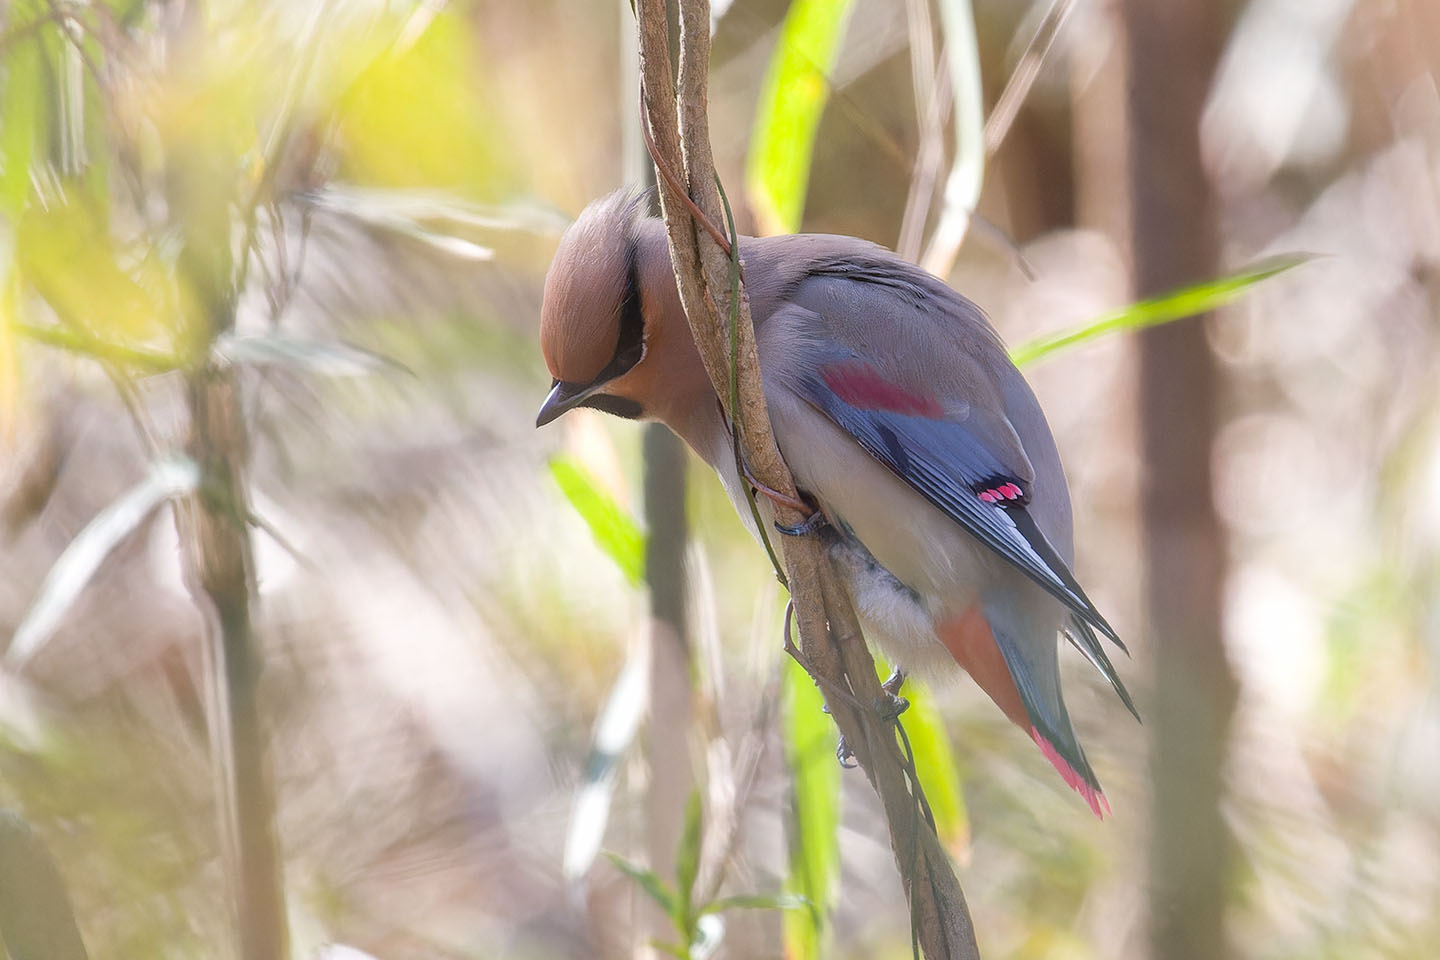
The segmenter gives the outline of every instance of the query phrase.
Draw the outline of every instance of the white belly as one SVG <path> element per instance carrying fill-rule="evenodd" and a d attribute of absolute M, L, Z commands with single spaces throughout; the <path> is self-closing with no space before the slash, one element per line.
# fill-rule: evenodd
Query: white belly
<path fill-rule="evenodd" d="M 812 411 L 803 425 L 785 423 L 785 405 L 771 405 L 778 432 L 789 436 L 804 435 L 809 441 L 800 448 L 783 451 L 799 487 L 818 498 L 833 527 L 828 554 L 849 591 L 866 636 L 878 645 L 892 664 L 933 680 L 956 675 L 955 661 L 936 636 L 935 623 L 968 610 L 990 579 L 1012 573 L 965 532 L 868 455 L 852 439 Z M 711 450 L 699 451 L 719 473 L 723 486 L 748 529 L 755 535 L 754 519 L 745 496 L 744 482 L 734 468 L 727 435 L 713 437 Z M 778 555 L 780 551 L 770 501 L 758 495 L 757 508 Z"/>

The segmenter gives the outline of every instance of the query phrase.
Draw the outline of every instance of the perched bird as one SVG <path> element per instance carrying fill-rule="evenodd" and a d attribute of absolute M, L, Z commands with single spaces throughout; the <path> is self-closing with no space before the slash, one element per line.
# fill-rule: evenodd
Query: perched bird
<path fill-rule="evenodd" d="M 1072 726 L 1061 693 L 1057 646 L 1061 631 L 1109 681 L 1133 714 L 1134 705 L 1096 636 L 1099 632 L 1124 647 L 1073 576 L 1072 518 L 1068 490 L 1055 444 L 1037 401 L 980 309 L 933 276 L 875 244 L 845 236 L 796 235 L 739 239 L 765 393 L 778 444 L 800 490 L 828 521 L 829 553 L 850 591 L 864 629 L 900 668 L 937 678 L 962 667 L 1016 725 L 1026 732 L 1098 816 L 1107 804 Z M 545 283 L 540 332 L 542 352 L 555 382 L 536 419 L 541 427 L 577 406 L 666 424 L 715 469 L 746 522 L 751 522 L 726 420 L 698 354 L 676 288 L 661 220 L 645 217 L 635 195 L 621 192 L 591 204 L 564 234 Z"/>

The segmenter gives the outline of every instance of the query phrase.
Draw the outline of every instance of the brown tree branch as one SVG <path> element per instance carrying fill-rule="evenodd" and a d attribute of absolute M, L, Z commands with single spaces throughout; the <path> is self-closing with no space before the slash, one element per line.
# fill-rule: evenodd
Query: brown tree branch
<path fill-rule="evenodd" d="M 735 423 L 746 463 L 757 481 L 791 498 L 798 492 L 776 445 L 764 400 L 752 320 L 742 284 L 738 306 L 736 369 L 739 402 L 730 410 L 730 259 L 722 246 L 688 209 L 692 205 L 712 224 L 725 223 L 708 135 L 706 86 L 709 61 L 709 12 L 707 0 L 681 2 L 679 92 L 671 76 L 664 0 L 640 0 L 636 3 L 645 115 L 653 141 L 653 158 L 661 173 L 661 202 L 679 291 L 697 346 L 720 401 Z M 896 737 L 896 723 L 868 705 L 885 703 L 870 653 L 866 647 L 847 592 L 837 579 L 818 541 L 809 537 L 782 537 L 781 546 L 800 633 L 803 659 L 825 691 L 849 691 L 851 697 L 826 696 L 833 718 L 883 802 L 892 844 L 919 944 L 932 960 L 978 958 L 973 931 L 963 893 L 934 831 L 921 815 L 921 796 Z M 776 505 L 777 520 L 790 525 L 804 519 L 789 506 Z M 676 192 L 683 183 L 689 197 Z"/>

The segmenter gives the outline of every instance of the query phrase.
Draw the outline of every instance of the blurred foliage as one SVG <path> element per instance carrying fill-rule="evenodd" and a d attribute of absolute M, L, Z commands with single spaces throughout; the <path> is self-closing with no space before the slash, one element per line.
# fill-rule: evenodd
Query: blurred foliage
<path fill-rule="evenodd" d="M 936 831 L 941 840 L 954 855 L 962 855 L 969 839 L 969 824 L 954 750 L 946 734 L 943 719 L 932 690 L 924 683 L 912 682 L 904 688 L 904 695 L 909 705 L 901 719 L 914 767 L 934 819 Z"/>
<path fill-rule="evenodd" d="M 683 960 L 701 960 L 712 955 L 720 944 L 724 928 L 716 920 L 717 915 L 731 910 L 746 909 L 773 910 L 798 910 L 807 907 L 805 899 L 786 895 L 752 894 L 733 895 L 706 902 L 695 903 L 695 888 L 701 853 L 702 802 L 697 791 L 691 793 L 686 806 L 684 827 L 676 854 L 674 887 L 668 884 L 654 872 L 635 865 L 615 853 L 607 854 L 608 859 L 629 878 L 670 918 L 679 939 L 675 942 L 655 941 L 650 945 L 662 953 Z"/>
<path fill-rule="evenodd" d="M 784 921 L 785 955 L 798 960 L 828 956 L 831 940 L 827 915 L 836 902 L 839 861 L 837 834 L 840 823 L 841 768 L 835 755 L 835 730 L 818 687 L 799 664 L 791 661 L 784 666 L 784 739 L 790 782 L 791 819 L 787 836 L 789 866 L 785 891 L 804 898 L 809 907 L 787 914 Z"/>
<path fill-rule="evenodd" d="M 519 184 L 517 157 L 500 132 L 504 120 L 496 108 L 501 93 L 475 65 L 486 61 L 482 40 L 457 10 L 441 12 L 416 35 L 407 24 L 396 42 L 378 55 L 362 46 L 348 57 L 357 77 L 338 102 L 335 114 L 343 159 L 336 174 L 345 181 L 374 186 L 409 189 L 421 184 L 450 189 L 463 197 L 491 200 L 513 197 Z"/>
<path fill-rule="evenodd" d="M 296 956 L 341 956 L 340 941 L 379 957 L 628 957 L 634 883 L 593 869 L 579 897 L 560 872 L 566 823 L 596 720 L 637 627 L 637 440 L 630 426 L 581 411 L 538 436 L 530 425 L 548 379 L 532 345 L 542 281 L 560 217 L 617 184 L 620 124 L 633 117 L 634 93 L 617 82 L 622 4 L 255 2 L 179 3 L 16 0 L 0 16 L 0 634 L 12 641 L 56 564 L 183 437 L 181 368 L 193 362 L 202 291 L 181 253 L 195 210 L 208 210 L 234 242 L 224 266 L 238 325 L 219 357 L 241 369 L 252 433 L 258 581 L 279 815 Z M 1229 915 L 1237 950 L 1256 957 L 1429 956 L 1440 889 L 1439 755 L 1440 437 L 1437 322 L 1435 18 L 1426 4 L 1353 0 L 1300 13 L 1278 0 L 1250 0 L 1239 22 L 1203 139 L 1221 189 L 1225 259 L 1259 269 L 1127 308 L 1123 239 L 1091 214 L 1123 171 L 1093 166 L 1125 146 L 1108 77 L 1117 43 L 1107 10 L 1078 4 L 1007 140 L 966 203 L 1016 238 L 1034 278 L 970 237 L 950 277 L 1018 344 L 1094 343 L 1032 373 L 1071 472 L 1082 578 L 1128 636 L 1137 659 L 1120 667 L 1144 706 L 1148 652 L 1136 603 L 1133 413 L 1125 340 L 1100 335 L 1230 303 L 1206 328 L 1228 374 L 1223 430 L 1212 460 L 1231 545 L 1230 651 L 1244 686 L 1225 809 L 1243 856 Z M 120 529 L 24 670 L 0 673 L 0 805 L 17 810 L 55 856 L 94 958 L 213 956 L 229 941 L 205 718 L 203 624 L 180 578 L 174 526 L 163 516 Z M 1117 813 L 1100 827 L 972 685 L 939 685 L 903 719 L 941 829 L 966 859 L 963 881 L 990 957 L 1138 957 L 1143 915 L 1144 743 L 1075 657 L 1066 697 Z M 855 191 L 838 213 L 814 201 L 842 184 L 891 180 L 918 149 L 903 4 L 753 2 L 730 4 L 717 21 L 711 118 L 742 232 L 834 224 L 883 241 L 899 226 L 886 191 Z M 908 923 L 870 788 L 834 763 L 834 731 L 812 684 L 787 663 L 784 716 L 743 799 L 728 887 L 687 912 L 694 933 L 707 906 L 795 906 L 737 891 L 781 888 L 810 906 L 727 914 L 719 955 L 908 956 Z M 713 738 L 748 743 L 778 653 L 771 574 L 712 477 L 693 470 L 697 627 L 717 636 Z M 1043 5 L 976 2 L 974 50 L 936 46 L 947 57 L 972 56 L 990 104 Z M 617 759 L 606 845 L 643 847 L 643 761 Z M 1252 286 L 1284 250 L 1314 250 L 1324 261 Z M 975 142 L 946 128 L 945 158 Z"/>
<path fill-rule="evenodd" d="M 852 0 L 799 0 L 789 5 L 765 78 L 751 136 L 750 154 L 747 163 L 746 186 L 762 234 L 795 232 L 799 228 L 809 180 L 815 135 L 830 94 L 829 76 L 838 54 Z"/>

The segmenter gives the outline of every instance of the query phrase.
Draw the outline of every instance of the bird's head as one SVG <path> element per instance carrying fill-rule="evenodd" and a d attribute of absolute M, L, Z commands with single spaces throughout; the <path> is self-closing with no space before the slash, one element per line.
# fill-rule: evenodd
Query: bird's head
<path fill-rule="evenodd" d="M 718 407 L 689 329 L 676 287 L 662 221 L 644 216 L 643 196 L 623 190 L 589 205 L 564 233 L 545 282 L 540 325 L 541 349 L 554 383 L 536 418 L 540 427 L 577 407 L 588 407 L 629 419 L 661 420 L 690 441 Z"/>
<path fill-rule="evenodd" d="M 641 254 L 638 224 L 642 199 L 624 190 L 590 204 L 564 233 L 545 282 L 540 327 L 540 346 L 554 383 L 537 416 L 537 426 L 542 426 L 575 407 L 590 407 L 634 420 L 644 411 L 639 399 L 616 390 L 622 380 L 646 359 L 646 323 L 642 300 Z"/>

